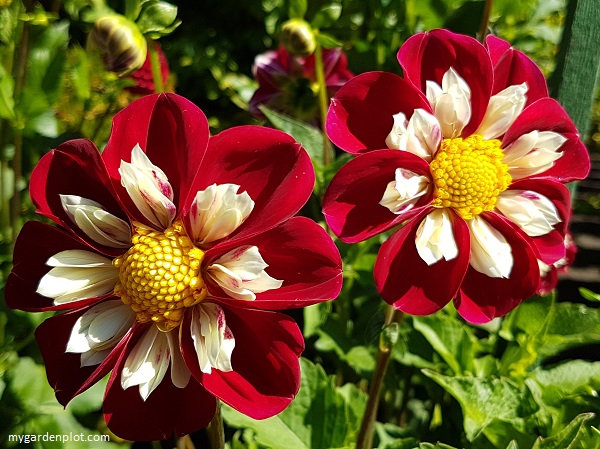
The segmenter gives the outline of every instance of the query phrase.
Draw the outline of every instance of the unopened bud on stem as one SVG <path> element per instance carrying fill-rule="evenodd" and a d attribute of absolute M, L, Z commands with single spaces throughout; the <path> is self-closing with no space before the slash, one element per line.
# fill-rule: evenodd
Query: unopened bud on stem
<path fill-rule="evenodd" d="M 291 19 L 283 24 L 280 35 L 280 41 L 284 48 L 291 54 L 295 56 L 307 56 L 313 53 L 316 48 L 316 40 L 311 26 L 305 21 L 301 19 Z"/>

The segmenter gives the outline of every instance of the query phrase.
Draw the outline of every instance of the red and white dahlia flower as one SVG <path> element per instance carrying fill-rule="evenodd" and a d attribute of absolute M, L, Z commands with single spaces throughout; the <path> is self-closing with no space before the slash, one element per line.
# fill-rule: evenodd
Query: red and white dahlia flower
<path fill-rule="evenodd" d="M 418 315 L 434 313 L 453 299 L 459 313 L 469 322 L 482 323 L 505 314 L 536 292 L 540 279 L 538 260 L 550 266 L 566 256 L 564 242 L 570 215 L 570 195 L 564 183 L 586 177 L 590 167 L 589 156 L 572 121 L 558 103 L 549 97 L 543 74 L 530 59 L 497 37 L 488 35 L 485 46 L 470 37 L 439 29 L 411 36 L 397 53 L 405 78 L 386 72 L 369 72 L 353 78 L 334 96 L 327 118 L 327 132 L 331 140 L 343 150 L 358 155 L 337 173 L 326 192 L 323 211 L 330 228 L 345 242 L 354 243 L 400 226 L 380 248 L 374 269 L 375 283 L 384 300 L 405 312 Z"/>
<path fill-rule="evenodd" d="M 293 217 L 310 197 L 315 177 L 308 155 L 294 139 L 280 131 L 254 126 L 235 127 L 210 138 L 206 117 L 194 104 L 174 94 L 160 94 L 139 99 L 115 116 L 111 135 L 102 156 L 90 141 L 82 139 L 67 141 L 43 157 L 31 175 L 31 197 L 40 214 L 57 222 L 58 228 L 35 221 L 26 223 L 16 242 L 13 270 L 5 287 L 8 306 L 28 311 L 69 310 L 46 320 L 36 331 L 49 381 L 63 405 L 111 371 L 102 409 L 112 432 L 129 440 L 151 440 L 189 433 L 207 425 L 215 413 L 216 397 L 252 418 L 261 419 L 281 412 L 292 400 L 300 387 L 299 357 L 304 347 L 303 336 L 291 317 L 271 310 L 301 307 L 336 297 L 341 287 L 341 260 L 334 243 L 320 226 L 304 217 Z"/>

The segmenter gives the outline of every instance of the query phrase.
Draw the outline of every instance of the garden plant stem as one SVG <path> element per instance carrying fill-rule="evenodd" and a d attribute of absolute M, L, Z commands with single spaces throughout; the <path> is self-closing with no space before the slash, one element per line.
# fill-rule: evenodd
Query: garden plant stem
<path fill-rule="evenodd" d="M 318 86 L 318 97 L 321 129 L 325 134 L 325 126 L 328 107 L 328 96 L 323 63 L 323 54 L 321 45 L 317 43 L 314 54 L 315 64 L 315 73 Z M 323 143 L 323 165 L 326 166 L 330 164 L 332 150 L 330 140 L 324 134 Z"/>
<path fill-rule="evenodd" d="M 148 38 L 147 40 L 148 52 L 149 52 L 151 65 L 154 84 L 154 89 L 155 93 L 161 93 L 165 91 L 164 83 L 163 83 L 160 59 L 155 47 L 155 43 L 152 39 Z"/>
<path fill-rule="evenodd" d="M 357 439 L 356 449 L 371 449 L 373 445 L 374 427 L 383 383 L 392 352 L 392 348 L 391 344 L 380 338 L 376 359 L 375 371 L 374 371 L 369 390 L 369 395 L 367 404 Z M 383 329 L 393 323 L 399 323 L 403 317 L 403 313 L 392 306 L 387 306 L 385 319 Z"/>
<path fill-rule="evenodd" d="M 208 426 L 207 431 L 209 436 L 210 444 L 211 449 L 224 449 L 225 445 L 224 427 L 223 422 L 221 410 L 221 402 L 217 399 L 217 405 L 216 409 L 215 414 L 212 419 Z"/>
<path fill-rule="evenodd" d="M 493 0 L 486 0 L 484 7 L 484 10 L 481 21 L 479 33 L 479 38 L 480 42 L 484 43 L 488 30 L 489 21 L 493 5 Z"/>

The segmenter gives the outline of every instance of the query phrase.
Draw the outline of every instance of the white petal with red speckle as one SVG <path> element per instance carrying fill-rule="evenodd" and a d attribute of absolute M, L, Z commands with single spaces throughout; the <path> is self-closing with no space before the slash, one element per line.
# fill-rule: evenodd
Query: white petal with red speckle
<path fill-rule="evenodd" d="M 390 148 L 410 152 L 421 157 L 427 161 L 431 161 L 439 147 L 442 137 L 441 129 L 438 120 L 431 114 L 420 108 L 415 110 L 408 123 L 406 117 L 403 113 L 399 113 L 393 116 L 394 124 L 391 131 L 386 139 L 386 145 Z"/>
<path fill-rule="evenodd" d="M 229 296 L 236 299 L 245 300 L 254 300 L 256 297 L 255 293 L 259 293 L 281 287 L 283 281 L 275 279 L 268 275 L 265 270 L 268 266 L 265 262 L 256 246 L 243 246 L 230 251 L 219 258 L 207 268 L 207 273 L 225 292 Z"/>
<path fill-rule="evenodd" d="M 98 254 L 83 250 L 68 250 L 57 253 L 45 263 L 53 268 L 42 277 L 38 285 L 36 292 L 41 295 L 54 299 L 54 304 L 61 304 L 81 299 L 103 295 L 113 290 L 118 280 L 118 269 L 113 266 L 110 260 Z"/>
<path fill-rule="evenodd" d="M 218 185 L 214 184 L 201 191 L 197 192 L 190 210 L 191 227 L 190 231 L 192 240 L 199 244 L 206 244 L 228 236 L 242 224 L 254 208 L 254 202 L 246 192 L 238 193 L 240 186 L 233 184 L 224 184 Z"/>
<path fill-rule="evenodd" d="M 395 180 L 388 183 L 386 190 L 379 204 L 387 208 L 393 213 L 398 214 L 410 210 L 416 203 L 420 197 L 427 193 L 430 183 L 429 178 L 406 169 L 401 168 L 397 168 L 395 172 Z"/>
<path fill-rule="evenodd" d="M 89 199 L 74 195 L 60 195 L 61 202 L 64 210 L 75 224 L 87 235 L 96 242 L 109 247 L 120 248 L 128 248 L 131 244 L 131 229 L 129 224 L 123 220 L 109 213 L 101 204 Z"/>
<path fill-rule="evenodd" d="M 452 225 L 452 212 L 446 209 L 437 209 L 428 214 L 420 224 L 417 230 L 415 242 L 418 254 L 428 265 L 432 265 L 442 259 L 449 261 L 458 256 L 458 247 L 455 240 Z"/>
<path fill-rule="evenodd" d="M 555 225 L 562 221 L 554 204 L 546 197 L 538 193 L 532 191 L 516 190 L 508 190 L 499 195 L 497 200 L 496 207 L 500 212 L 516 224 L 530 236 L 535 237 L 545 235 L 552 231 Z"/>
<path fill-rule="evenodd" d="M 168 228 L 171 224 L 176 214 L 176 208 L 173 202 L 173 190 L 164 172 L 158 167 L 153 164 L 142 150 L 140 146 L 136 144 L 132 151 L 131 163 L 121 161 L 119 172 L 121 176 L 121 183 L 142 215 L 160 230 Z"/>
<path fill-rule="evenodd" d="M 235 343 L 234 337 L 227 325 L 225 319 L 225 314 L 222 308 L 216 304 L 212 303 L 202 303 L 194 307 L 192 312 L 191 329 L 191 333 L 199 364 L 201 371 L 207 374 L 211 373 L 213 368 L 225 372 L 232 371 L 231 358 Z"/>
<path fill-rule="evenodd" d="M 477 216 L 472 219 L 466 221 L 469 228 L 471 240 L 471 247 L 470 264 L 476 270 L 492 278 L 509 278 L 514 262 L 511 247 L 501 233 L 487 223 L 483 218 Z"/>
<path fill-rule="evenodd" d="M 555 161 L 561 157 L 563 153 L 558 151 L 567 139 L 561 134 L 551 131 L 533 131 L 521 136 L 504 150 L 505 154 L 503 161 L 509 168 L 509 173 L 513 179 L 519 179 L 541 173 L 549 169 L 553 166 Z"/>

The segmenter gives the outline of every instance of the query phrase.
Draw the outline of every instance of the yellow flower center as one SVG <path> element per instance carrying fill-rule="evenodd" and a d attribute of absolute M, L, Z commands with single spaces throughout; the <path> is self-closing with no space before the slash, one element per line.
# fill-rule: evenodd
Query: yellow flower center
<path fill-rule="evenodd" d="M 498 139 L 485 140 L 479 135 L 473 135 L 467 138 L 444 139 L 430 167 L 435 186 L 433 206 L 439 208 L 449 207 L 454 209 L 458 215 L 465 219 L 471 219 L 485 211 L 494 209 L 498 195 L 508 188 L 512 179 L 508 171 L 508 166 L 502 162 L 504 154 L 501 148 L 501 143 Z"/>
<path fill-rule="evenodd" d="M 133 245 L 125 254 L 114 259 L 113 263 L 119 270 L 119 280 L 113 292 L 121 298 L 122 302 L 130 306 L 137 316 L 139 322 L 155 322 L 160 330 L 168 331 L 178 326 L 182 319 L 185 309 L 197 304 L 206 297 L 207 291 L 199 270 L 205 253 L 194 246 L 191 240 L 186 234 L 180 222 L 175 222 L 171 227 L 162 232 L 137 227 L 131 241 Z"/>

